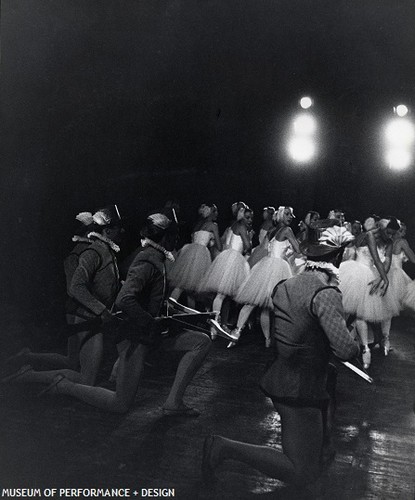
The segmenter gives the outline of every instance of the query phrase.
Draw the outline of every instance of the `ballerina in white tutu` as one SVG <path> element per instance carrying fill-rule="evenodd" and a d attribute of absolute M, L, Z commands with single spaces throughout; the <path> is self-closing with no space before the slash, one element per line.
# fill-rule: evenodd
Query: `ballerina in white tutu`
<path fill-rule="evenodd" d="M 400 228 L 394 237 L 392 259 L 391 267 L 388 275 L 393 291 L 397 293 L 402 307 L 407 307 L 415 311 L 415 282 L 407 275 L 403 269 L 403 263 L 409 261 L 415 265 L 415 254 L 409 245 L 405 237 L 406 235 L 406 223 L 400 222 Z"/>
<path fill-rule="evenodd" d="M 220 314 L 225 297 L 235 297 L 239 288 L 249 274 L 249 266 L 244 255 L 250 251 L 251 245 L 248 232 L 253 216 L 253 211 L 246 206 L 243 218 L 233 223 L 227 236 L 226 243 L 226 249 L 221 252 L 213 261 L 202 282 L 199 289 L 200 292 L 215 292 L 216 296 L 213 302 L 213 311 L 218 312 L 217 320 L 220 325 Z M 212 330 L 212 337 L 216 336 Z"/>
<path fill-rule="evenodd" d="M 340 289 L 343 295 L 343 304 L 345 312 L 356 316 L 356 328 L 363 346 L 363 363 L 365 368 L 370 367 L 371 357 L 368 335 L 368 322 L 380 323 L 383 337 L 383 344 L 385 355 L 390 351 L 389 337 L 391 318 L 399 314 L 400 309 L 399 300 L 390 288 L 387 274 L 391 265 L 393 243 L 392 238 L 400 227 L 395 217 L 385 219 L 381 219 L 377 224 L 373 218 L 366 220 L 364 226 L 366 231 L 357 238 L 356 245 L 356 260 L 349 260 L 342 263 L 339 268 L 340 280 Z M 379 255 L 382 254 L 382 261 Z"/>
<path fill-rule="evenodd" d="M 271 297 L 273 289 L 279 282 L 293 276 L 289 263 L 285 259 L 287 250 L 290 249 L 297 253 L 300 252 L 299 245 L 290 226 L 294 217 L 293 208 L 281 206 L 275 213 L 275 226 L 267 235 L 262 243 L 268 250 L 268 255 L 255 264 L 251 270 L 249 275 L 239 289 L 234 301 L 244 305 L 238 317 L 237 326 L 232 335 L 238 339 L 250 315 L 256 306 L 261 308 L 260 324 L 265 338 L 265 347 L 270 347 L 271 343 L 270 312 L 273 308 Z M 229 342 L 228 348 L 233 347 L 237 342 Z"/>
<path fill-rule="evenodd" d="M 195 308 L 195 301 L 193 295 L 198 291 L 201 281 L 204 277 L 210 266 L 212 261 L 208 247 L 213 242 L 220 251 L 222 248 L 217 224 L 218 212 L 216 205 L 210 205 L 202 204 L 198 210 L 200 217 L 193 230 L 192 237 L 192 243 L 185 245 L 180 251 L 176 260 L 173 265 L 169 275 L 169 280 L 174 288 L 170 296 L 174 301 L 178 301 L 184 290 L 187 294 L 188 305 L 192 308 Z"/>
<path fill-rule="evenodd" d="M 273 217 L 276 211 L 274 207 L 269 206 L 263 208 L 263 223 L 261 224 L 258 236 L 259 245 L 254 248 L 251 253 L 248 260 L 250 267 L 252 267 L 264 257 L 267 256 L 267 246 L 263 244 L 265 238 L 268 232 L 274 228 L 274 222 Z"/>
<path fill-rule="evenodd" d="M 233 219 L 229 226 L 226 228 L 221 237 L 222 246 L 223 250 L 228 249 L 228 241 L 231 234 L 231 228 L 235 221 L 239 221 L 243 219 L 245 214 L 245 211 L 248 207 L 246 203 L 240 201 L 232 204 L 231 209 Z"/>

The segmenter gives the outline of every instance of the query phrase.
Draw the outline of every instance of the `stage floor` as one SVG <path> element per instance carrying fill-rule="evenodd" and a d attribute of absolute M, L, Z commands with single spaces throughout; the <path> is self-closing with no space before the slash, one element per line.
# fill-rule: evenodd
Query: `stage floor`
<path fill-rule="evenodd" d="M 280 432 L 279 419 L 271 404 L 258 389 L 258 381 L 271 354 L 265 350 L 260 332 L 247 333 L 237 348 L 227 351 L 224 339 L 216 341 L 206 362 L 187 391 L 187 401 L 202 410 L 202 415 L 196 419 L 163 418 L 159 409 L 168 394 L 176 364 L 170 359 L 159 359 L 160 366 L 147 366 L 134 406 L 127 415 L 108 414 L 65 396 L 36 398 L 39 386 L 4 386 L 0 388 L 1 406 L 0 488 L 131 488 L 131 498 L 149 496 L 148 488 L 174 488 L 175 499 L 199 499 L 295 498 L 295 494 L 282 483 L 266 477 L 239 463 L 229 461 L 219 473 L 216 487 L 202 484 L 200 472 L 203 439 L 212 432 L 252 443 L 280 447 Z M 415 317 L 403 317 L 393 321 L 391 339 L 394 350 L 385 359 L 379 349 L 373 351 L 371 372 L 376 384 L 370 385 L 344 367 L 339 365 L 337 397 L 338 401 L 334 438 L 337 453 L 334 463 L 319 481 L 319 499 L 415 499 Z M 111 364 L 109 359 L 104 370 L 106 378 Z M 111 387 L 104 379 L 101 384 Z"/>

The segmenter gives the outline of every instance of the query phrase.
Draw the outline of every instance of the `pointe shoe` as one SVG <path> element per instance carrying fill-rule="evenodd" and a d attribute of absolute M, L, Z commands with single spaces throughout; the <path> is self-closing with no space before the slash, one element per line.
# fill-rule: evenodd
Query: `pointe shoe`
<path fill-rule="evenodd" d="M 229 335 L 229 336 L 232 340 L 227 346 L 228 349 L 231 348 L 235 347 L 237 343 L 239 340 L 241 334 L 242 328 L 235 328 Z"/>
<path fill-rule="evenodd" d="M 7 376 L 1 379 L 0 382 L 1 384 L 6 383 L 17 380 L 18 378 L 27 373 L 31 371 L 33 371 L 33 367 L 30 365 L 23 365 L 23 366 L 19 368 L 19 369 Z"/>
<path fill-rule="evenodd" d="M 271 346 L 271 338 L 265 338 L 265 348 L 270 348 Z"/>
<path fill-rule="evenodd" d="M 391 349 L 390 344 L 390 342 L 388 338 L 384 339 L 382 345 L 383 343 L 383 348 L 384 354 L 385 356 L 389 356 L 388 355 Z"/>
<path fill-rule="evenodd" d="M 364 369 L 368 369 L 371 363 L 371 352 L 369 348 L 366 348 L 363 352 L 362 356 L 363 364 Z"/>

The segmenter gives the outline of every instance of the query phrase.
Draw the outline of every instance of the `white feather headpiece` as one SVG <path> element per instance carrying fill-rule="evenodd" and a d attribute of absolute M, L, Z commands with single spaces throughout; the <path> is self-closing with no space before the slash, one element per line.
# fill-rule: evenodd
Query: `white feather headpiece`
<path fill-rule="evenodd" d="M 170 219 L 168 219 L 168 217 L 163 214 L 159 213 L 151 214 L 148 218 L 152 223 L 155 226 L 159 228 L 164 230 L 168 228 L 169 227 L 171 223 Z"/>
<path fill-rule="evenodd" d="M 76 216 L 76 220 L 80 221 L 80 222 L 86 226 L 90 225 L 94 223 L 94 221 L 92 213 L 88 212 L 81 212 Z"/>
<path fill-rule="evenodd" d="M 337 226 L 333 226 L 324 230 L 319 239 L 319 243 L 334 248 L 343 246 L 349 243 L 354 240 L 354 236 L 344 227 Z"/>

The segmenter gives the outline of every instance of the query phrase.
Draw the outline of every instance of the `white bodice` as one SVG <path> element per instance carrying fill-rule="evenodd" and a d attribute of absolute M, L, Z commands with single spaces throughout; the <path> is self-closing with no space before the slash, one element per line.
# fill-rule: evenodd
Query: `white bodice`
<path fill-rule="evenodd" d="M 356 246 L 352 245 L 354 246 L 347 246 L 344 251 L 342 261 L 353 260 L 355 260 L 356 256 L 356 250 L 357 252 Z"/>
<path fill-rule="evenodd" d="M 193 243 L 196 243 L 207 247 L 212 237 L 212 233 L 210 231 L 202 230 L 198 230 L 200 231 L 195 231 L 193 234 Z"/>
<path fill-rule="evenodd" d="M 402 251 L 398 254 L 392 254 L 391 268 L 392 267 L 397 267 L 402 268 L 403 266 L 403 262 L 405 262 L 408 260 L 404 252 Z"/>
<path fill-rule="evenodd" d="M 226 243 L 228 248 L 235 250 L 241 253 L 243 252 L 243 241 L 241 236 L 237 235 L 231 230 L 230 230 L 227 236 L 227 240 Z"/>
<path fill-rule="evenodd" d="M 374 263 L 368 246 L 362 246 L 356 248 L 356 261 L 361 263 L 369 267 L 373 267 Z"/>
<path fill-rule="evenodd" d="M 291 247 L 289 240 L 279 241 L 277 241 L 274 237 L 270 242 L 268 246 L 268 256 L 275 258 L 280 258 L 284 259 L 286 256 L 287 249 Z"/>

